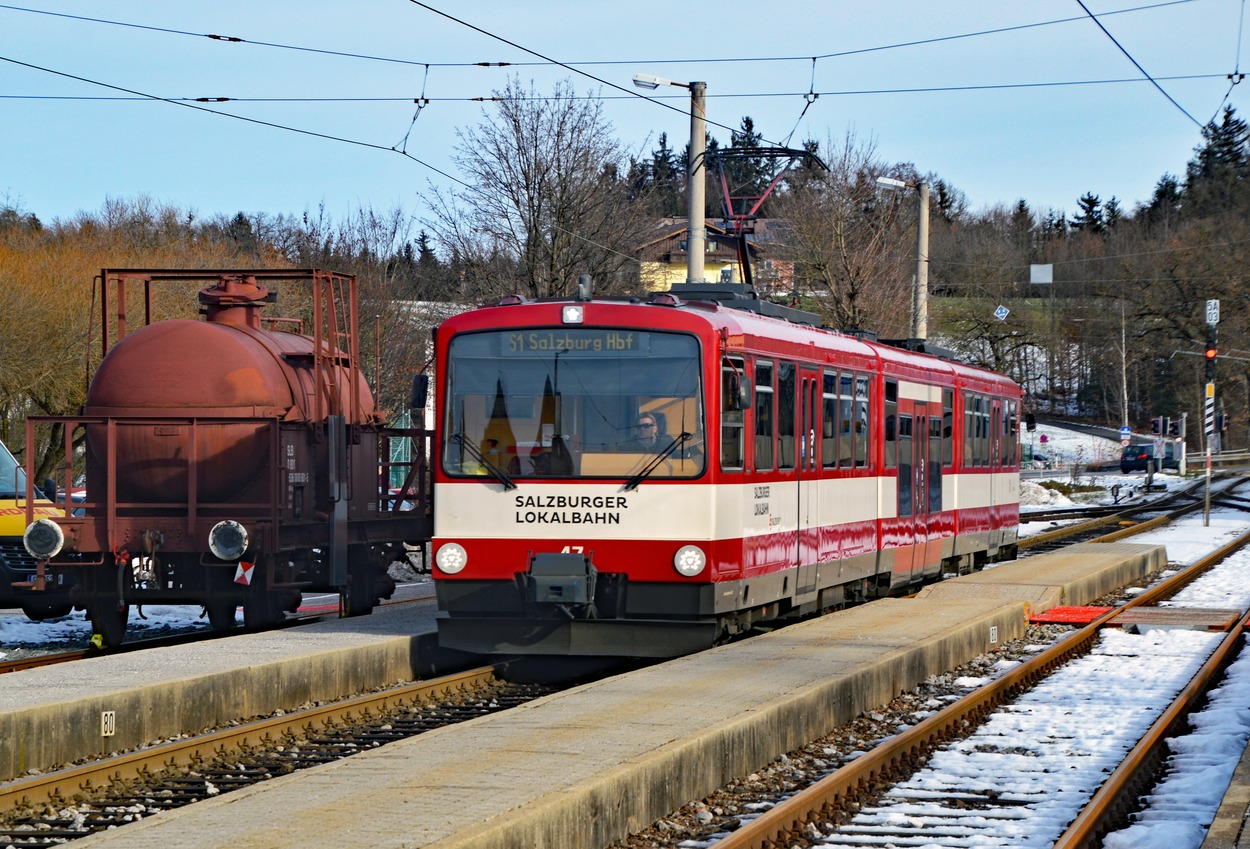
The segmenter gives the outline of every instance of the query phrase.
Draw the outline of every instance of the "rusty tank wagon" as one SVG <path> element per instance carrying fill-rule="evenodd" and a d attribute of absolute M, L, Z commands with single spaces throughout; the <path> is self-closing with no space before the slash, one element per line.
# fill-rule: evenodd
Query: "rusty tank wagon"
<path fill-rule="evenodd" d="M 410 546 L 428 541 L 432 526 L 427 460 L 429 434 L 424 429 L 387 427 L 359 365 L 356 278 L 324 270 L 188 270 L 104 269 L 100 276 L 103 359 L 91 380 L 80 416 L 28 418 L 26 443 L 33 446 L 37 427 L 63 427 L 66 459 L 58 476 L 69 484 L 76 442 L 85 454 L 86 500 L 54 517 L 36 518 L 33 487 L 28 482 L 26 547 L 38 562 L 35 585 L 73 578 L 75 606 L 85 608 L 99 642 L 108 647 L 122 643 L 131 604 L 201 604 L 213 628 L 234 628 L 239 606 L 247 628 L 273 625 L 299 606 L 303 592 L 338 592 L 342 615 L 364 615 L 395 590 L 386 568 Z M 172 284 L 197 285 L 201 319 L 153 320 L 153 287 Z M 312 321 L 307 333 L 301 321 L 264 315 L 280 288 L 309 287 Z M 142 323 L 131 328 L 126 293 L 142 290 Z M 392 463 L 392 442 L 411 439 L 410 459 Z M 403 476 L 402 498 L 390 497 L 388 484 L 394 467 Z"/>

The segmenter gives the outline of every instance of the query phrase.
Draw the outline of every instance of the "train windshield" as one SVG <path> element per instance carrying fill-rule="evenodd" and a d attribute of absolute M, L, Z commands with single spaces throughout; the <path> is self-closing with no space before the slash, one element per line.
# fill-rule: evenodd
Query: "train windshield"
<path fill-rule="evenodd" d="M 445 371 L 447 390 L 443 414 L 443 469 L 451 475 L 492 475 L 505 481 L 529 478 L 688 478 L 701 474 L 704 467 L 704 411 L 698 340 L 685 334 L 615 328 L 557 327 L 464 334 L 452 339 Z"/>

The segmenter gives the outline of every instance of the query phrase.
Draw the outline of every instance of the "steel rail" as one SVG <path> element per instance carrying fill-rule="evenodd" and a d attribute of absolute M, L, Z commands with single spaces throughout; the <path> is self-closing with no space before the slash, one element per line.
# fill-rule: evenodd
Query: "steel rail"
<path fill-rule="evenodd" d="M 1237 656 L 1246 627 L 1245 610 L 1241 619 L 1227 633 L 1213 654 L 1103 784 L 1056 842 L 1053 849 L 1096 849 L 1109 831 L 1125 823 L 1136 807 L 1140 797 L 1149 787 L 1168 754 L 1167 740 L 1175 736 L 1230 662 Z"/>
<path fill-rule="evenodd" d="M 1201 499 L 1179 507 L 1164 515 L 1139 523 L 1131 519 L 1132 515 L 1168 508 L 1172 503 L 1185 497 L 1195 497 L 1193 492 L 1194 486 L 1149 504 L 1134 505 L 1109 514 L 1018 540 L 1017 548 L 1021 551 L 1048 544 L 1110 524 L 1132 522 L 1131 526 L 1113 532 L 1097 541 L 1116 541 L 1153 528 L 1193 511 L 1203 505 Z M 1240 485 L 1242 481 L 1233 481 L 1225 488 L 1230 491 Z"/>
<path fill-rule="evenodd" d="M 1126 610 L 1148 606 L 1179 591 L 1226 557 L 1250 543 L 1250 531 L 1121 606 L 1116 607 L 1018 667 L 890 739 L 746 823 L 714 844 L 717 849 L 771 849 L 792 844 L 807 824 L 826 818 L 848 798 L 908 774 L 943 742 L 963 736 L 986 715 L 1069 660 L 1089 652 L 1103 627 Z"/>
<path fill-rule="evenodd" d="M 301 734 L 312 728 L 414 702 L 463 693 L 495 681 L 497 672 L 503 663 L 469 670 L 289 713 L 122 754 L 117 757 L 62 769 L 0 785 L 0 811 L 8 811 L 23 805 L 65 801 L 114 781 L 130 779 L 209 758 L 223 752 L 256 745 L 291 734 Z"/>
<path fill-rule="evenodd" d="M 1133 524 L 1093 540 L 1099 542 L 1114 542 L 1160 526 L 1179 517 L 1195 511 L 1203 506 L 1201 499 L 1179 507 L 1164 515 L 1141 522 L 1134 522 L 1131 518 L 1134 514 L 1162 509 L 1180 497 L 1194 496 L 1190 489 L 1171 497 L 1151 504 L 1139 505 L 1105 516 L 1098 517 L 1019 540 L 1016 548 L 1022 551 L 1048 544 L 1113 523 L 1129 523 Z M 1219 495 L 1223 495 L 1241 485 L 1242 481 L 1232 481 Z"/>

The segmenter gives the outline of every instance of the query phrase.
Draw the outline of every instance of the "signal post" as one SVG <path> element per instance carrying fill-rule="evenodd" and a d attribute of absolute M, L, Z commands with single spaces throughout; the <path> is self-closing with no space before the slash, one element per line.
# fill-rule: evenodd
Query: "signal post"
<path fill-rule="evenodd" d="M 1219 319 L 1219 300 L 1207 300 L 1206 307 L 1207 341 L 1204 350 L 1205 367 L 1204 418 L 1205 452 L 1204 526 L 1209 526 L 1212 447 L 1215 437 L 1215 389 L 1216 361 L 1218 356 L 1217 327 Z"/>

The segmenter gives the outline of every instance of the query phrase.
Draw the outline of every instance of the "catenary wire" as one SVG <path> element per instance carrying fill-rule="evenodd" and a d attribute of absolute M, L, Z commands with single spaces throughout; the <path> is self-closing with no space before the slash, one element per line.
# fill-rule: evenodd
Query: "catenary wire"
<path fill-rule="evenodd" d="M 1234 70 L 1227 77 L 1229 85 L 1220 103 L 1215 110 L 1209 124 L 1214 124 L 1218 118 L 1221 111 L 1227 103 L 1235 87 L 1245 78 L 1245 74 L 1240 71 L 1240 58 L 1245 17 L 1245 6 L 1246 0 L 1241 0 L 1241 12 L 1239 16 L 1239 21 L 1237 41 L 1237 47 L 1234 59 Z"/>
<path fill-rule="evenodd" d="M 0 60 L 23 67 L 127 93 L 138 99 L 163 102 L 275 129 L 323 139 L 330 141 L 382 151 L 392 152 L 423 166 L 471 191 L 480 191 L 480 189 L 398 148 L 289 126 L 212 109 L 198 104 L 170 99 L 35 65 L 0 55 Z M 635 262 L 642 262 L 637 259 L 555 224 L 555 228 L 571 236 L 594 246 Z"/>
<path fill-rule="evenodd" d="M 238 97 L 216 96 L 183 97 L 48 95 L 24 95 L 0 94 L 0 99 L 17 100 L 37 100 L 132 101 L 157 100 L 169 102 L 308 103 L 392 103 L 396 102 L 455 103 L 500 102 L 504 100 L 549 101 L 551 97 L 543 95 L 504 98 L 498 96 L 426 97 L 423 90 L 421 97 L 402 96 L 350 97 Z M 893 88 L 883 89 L 847 89 L 816 92 L 788 91 L 726 93 L 707 95 L 708 99 L 739 99 L 844 97 L 870 95 L 992 91 L 1003 90 L 1106 85 L 1140 85 L 1148 81 L 1138 77 L 1040 82 Z M 689 99 L 683 95 L 660 95 L 642 96 L 630 92 L 624 95 L 571 95 L 560 100 L 634 100 L 641 96 L 646 100 Z M 1225 73 L 1160 76 L 1155 79 L 1164 81 L 1186 81 L 1227 78 Z"/>
<path fill-rule="evenodd" d="M 193 102 L 171 99 L 36 65 L 0 55 L 0 60 L 22 67 L 122 92 L 146 100 L 162 102 L 257 125 L 355 146 L 396 153 L 446 178 L 462 185 L 469 186 L 464 181 L 408 153 L 383 145 L 290 126 L 213 109 Z"/>
<path fill-rule="evenodd" d="M 1191 121 L 1200 128 L 1204 126 L 1177 102 L 1136 60 L 1085 5 L 1084 0 L 1075 0 L 1079 5 L 1101 30 L 1157 90 L 1183 114 Z"/>
<path fill-rule="evenodd" d="M 553 64 L 635 98 L 651 102 L 684 115 L 685 111 L 664 102 L 660 99 L 649 97 L 621 86 L 564 62 L 559 61 L 482 28 L 418 0 L 407 0 L 412 4 L 449 20 L 455 23 L 541 59 L 547 63 Z M 738 131 L 734 128 L 705 118 L 708 125 L 726 129 L 733 133 Z M 776 146 L 776 142 L 765 139 L 771 145 Z"/>
<path fill-rule="evenodd" d="M 205 38 L 224 43 L 233 43 L 390 63 L 437 67 L 529 67 L 550 64 L 550 60 L 535 62 L 477 61 L 473 62 L 439 63 L 317 48 L 161 27 L 6 4 L 0 4 L 1 9 L 190 37 Z M 1070 23 L 1085 20 L 1083 15 L 1024 24 L 854 49 L 811 56 L 728 57 L 608 60 L 587 60 L 569 61 L 568 65 L 586 66 L 605 65 L 699 64 L 805 61 L 811 59 L 829 59 L 985 36 Z M 1100 13 L 1099 17 L 1107 17 L 1191 3 L 1197 0 L 1166 0 L 1162 2 Z"/>

